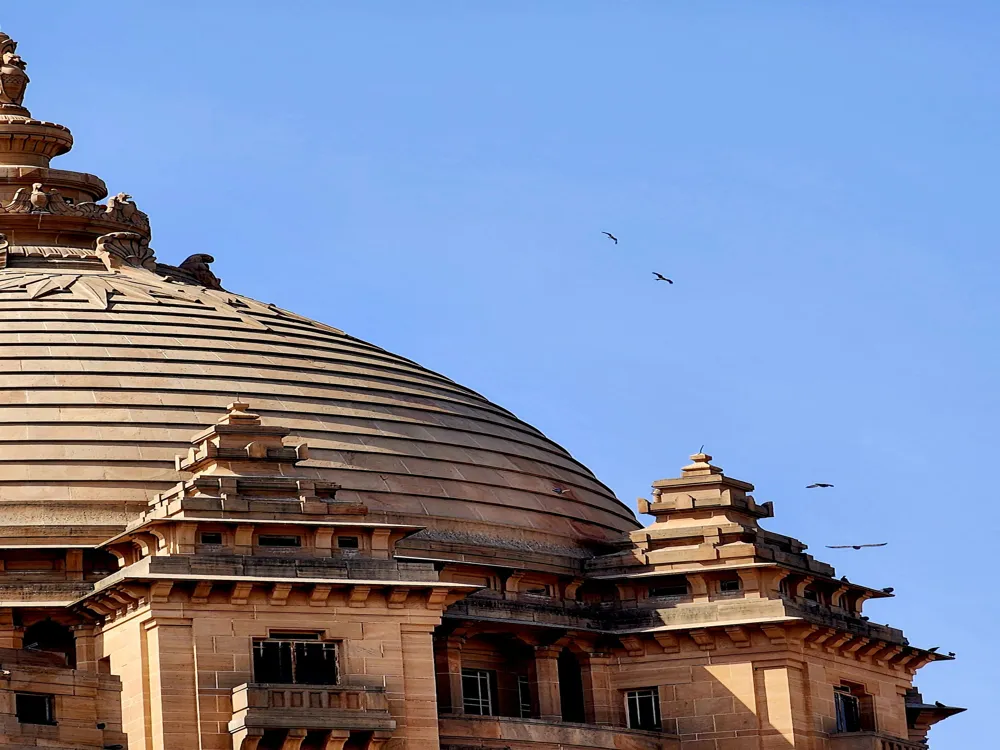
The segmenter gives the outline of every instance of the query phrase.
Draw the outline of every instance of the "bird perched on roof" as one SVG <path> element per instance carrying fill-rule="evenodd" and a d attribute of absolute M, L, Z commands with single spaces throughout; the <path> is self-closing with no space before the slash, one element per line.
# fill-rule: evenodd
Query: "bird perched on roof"
<path fill-rule="evenodd" d="M 845 583 L 849 583 L 848 577 L 846 576 L 842 576 L 840 580 Z"/>
<path fill-rule="evenodd" d="M 948 652 L 948 656 L 950 657 L 954 657 L 956 656 L 955 652 Z"/>
<path fill-rule="evenodd" d="M 930 648 L 926 650 L 930 653 L 935 653 L 939 650 L 940 646 L 935 646 Z"/>
<path fill-rule="evenodd" d="M 664 276 L 660 272 L 652 272 L 658 281 L 664 281 L 670 284 L 674 283 L 672 280 Z"/>
<path fill-rule="evenodd" d="M 618 244 L 618 240 L 615 236 L 610 233 L 605 231 L 601 233 L 605 235 L 610 239 L 613 240 L 616 245 Z"/>
<path fill-rule="evenodd" d="M 935 701 L 935 706 L 939 708 L 946 708 L 947 706 L 941 702 L 939 701 Z"/>
<path fill-rule="evenodd" d="M 571 493 L 571 490 L 563 487 L 558 486 L 552 488 L 552 492 L 556 494 L 563 495 L 567 495 Z"/>
<path fill-rule="evenodd" d="M 894 587 L 885 587 L 880 590 L 884 593 L 889 594 L 893 593 L 894 589 Z"/>
<path fill-rule="evenodd" d="M 819 482 L 821 483 L 815 483 L 811 484 L 806 487 L 807 489 L 818 488 L 831 488 L 835 486 L 829 483 L 825 483 Z"/>
<path fill-rule="evenodd" d="M 827 548 L 834 549 L 849 549 L 859 550 L 863 548 L 874 547 L 882 547 L 887 545 L 889 543 L 875 543 L 871 544 L 849 545 L 826 545 Z"/>

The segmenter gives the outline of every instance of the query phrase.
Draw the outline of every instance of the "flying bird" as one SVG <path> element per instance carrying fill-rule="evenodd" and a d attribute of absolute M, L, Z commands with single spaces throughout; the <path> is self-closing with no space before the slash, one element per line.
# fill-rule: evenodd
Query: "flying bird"
<path fill-rule="evenodd" d="M 863 548 L 874 547 L 882 547 L 887 545 L 889 543 L 876 543 L 872 544 L 850 545 L 826 545 L 827 548 L 834 549 L 850 549 L 859 550 Z"/>
<path fill-rule="evenodd" d="M 835 485 L 828 483 L 824 483 L 820 482 L 818 483 L 814 483 L 806 487 L 807 489 L 818 488 L 831 488 Z"/>
<path fill-rule="evenodd" d="M 655 276 L 657 281 L 664 281 L 670 284 L 674 283 L 672 280 L 664 276 L 658 272 L 652 272 Z"/>
<path fill-rule="evenodd" d="M 618 240 L 615 236 L 610 233 L 605 231 L 601 233 L 605 235 L 610 239 L 613 240 L 616 245 L 618 244 Z"/>

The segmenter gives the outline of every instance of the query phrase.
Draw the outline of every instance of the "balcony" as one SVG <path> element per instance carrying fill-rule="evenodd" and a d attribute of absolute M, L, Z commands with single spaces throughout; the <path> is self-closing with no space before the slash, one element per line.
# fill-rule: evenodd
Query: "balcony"
<path fill-rule="evenodd" d="M 553 722 L 536 719 L 460 715 L 442 715 L 439 722 L 441 749 L 477 747 L 486 750 L 535 750 L 539 748 L 568 747 L 592 750 L 674 750 L 680 746 L 677 736 L 662 733 L 594 725 Z"/>
<path fill-rule="evenodd" d="M 267 730 L 390 732 L 395 729 L 395 722 L 389 712 L 384 686 L 332 685 L 328 686 L 291 684 L 246 683 L 233 688 L 233 718 L 229 724 L 230 734 L 255 734 Z"/>
<path fill-rule="evenodd" d="M 853 732 L 833 734 L 829 738 L 830 750 L 927 750 L 927 746 L 922 743 L 906 740 L 876 732 Z"/>

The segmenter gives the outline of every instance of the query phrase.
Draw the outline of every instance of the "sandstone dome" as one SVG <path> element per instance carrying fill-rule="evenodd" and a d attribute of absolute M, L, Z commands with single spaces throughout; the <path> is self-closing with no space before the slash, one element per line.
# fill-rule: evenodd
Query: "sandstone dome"
<path fill-rule="evenodd" d="M 365 503 L 372 513 L 428 528 L 424 538 L 538 548 L 577 548 L 614 540 L 638 526 L 632 513 L 585 467 L 540 432 L 473 391 L 423 367 L 335 329 L 225 290 L 210 270 L 211 256 L 194 256 L 176 267 L 159 262 L 150 246 L 150 221 L 129 196 L 122 193 L 101 204 L 108 191 L 97 176 L 49 168 L 49 159 L 71 149 L 72 137 L 65 127 L 33 119 L 9 84 L 0 95 L 0 437 L 0 504 L 7 528 L 22 526 L 27 537 L 56 526 L 77 528 L 76 536 L 99 538 L 144 510 L 151 498 L 179 481 L 174 458 L 187 450 L 191 436 L 214 423 L 235 398 L 248 402 L 267 424 L 284 426 L 310 445 L 309 472 L 341 486 L 338 496 Z"/>

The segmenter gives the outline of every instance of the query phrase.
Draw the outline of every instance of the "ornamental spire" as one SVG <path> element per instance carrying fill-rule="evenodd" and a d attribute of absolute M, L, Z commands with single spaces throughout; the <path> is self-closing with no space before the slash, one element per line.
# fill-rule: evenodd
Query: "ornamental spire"
<path fill-rule="evenodd" d="M 0 114 L 5 115 L 30 116 L 29 112 L 21 106 L 23 101 L 27 85 L 30 80 L 25 71 L 27 65 L 16 52 L 17 44 L 7 33 L 0 32 Z"/>

